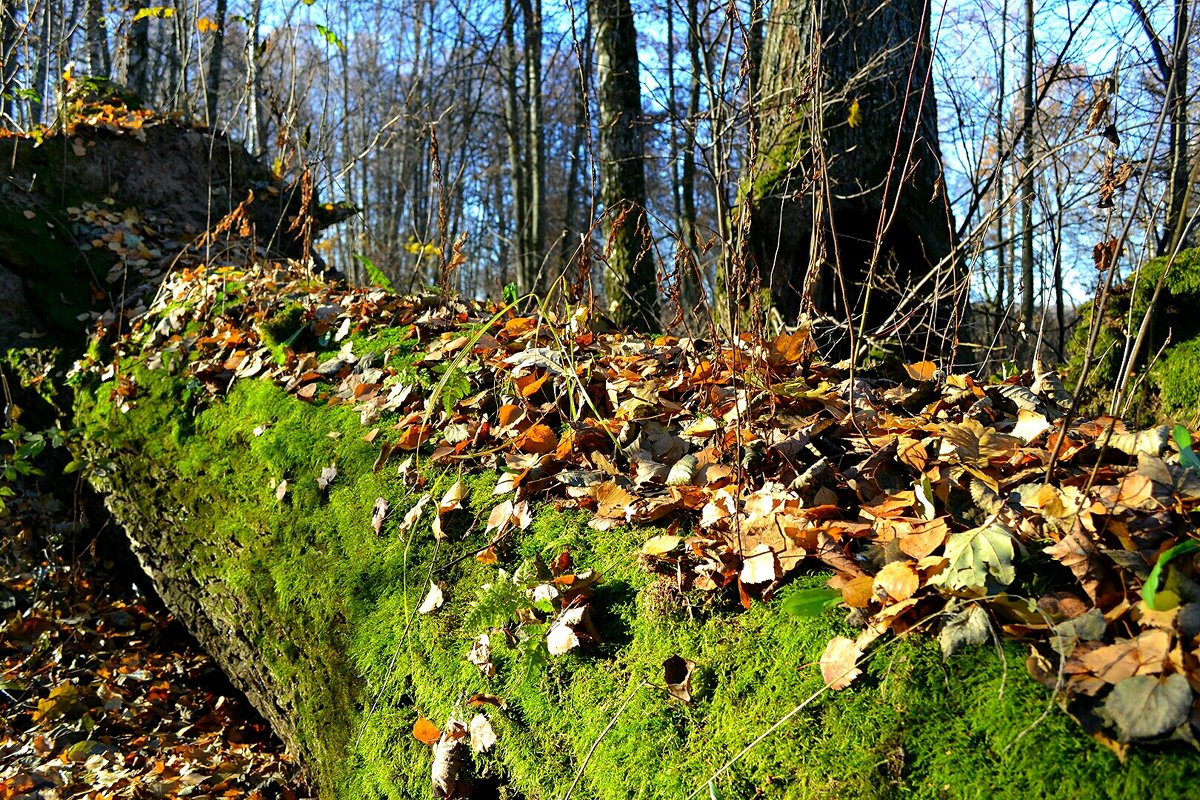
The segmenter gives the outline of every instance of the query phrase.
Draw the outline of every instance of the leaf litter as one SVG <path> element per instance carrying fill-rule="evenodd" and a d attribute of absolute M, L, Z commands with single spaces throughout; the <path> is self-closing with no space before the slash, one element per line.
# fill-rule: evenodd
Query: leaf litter
<path fill-rule="evenodd" d="M 1176 738 L 1196 745 L 1191 708 L 1199 681 L 1200 590 L 1193 541 L 1200 504 L 1200 483 L 1187 429 L 1132 430 L 1111 417 L 1063 421 L 1066 389 L 1046 367 L 991 383 L 921 362 L 897 375 L 882 368 L 859 370 L 853 386 L 842 368 L 820 361 L 804 330 L 763 341 L 628 336 L 591 327 L 587 309 L 530 317 L 493 304 L 430 293 L 409 297 L 321 282 L 292 261 L 252 264 L 252 247 L 233 243 L 224 265 L 183 258 L 120 336 L 115 319 L 97 322 L 119 357 L 136 357 L 161 368 L 177 360 L 215 398 L 243 379 L 271 380 L 302 402 L 348 406 L 360 416 L 366 443 L 380 448 L 376 471 L 400 450 L 440 468 L 499 473 L 498 500 L 482 533 L 493 541 L 475 556 L 483 563 L 499 564 L 507 531 L 527 527 L 535 501 L 583 508 L 598 532 L 630 524 L 661 527 L 631 558 L 677 582 L 680 592 L 716 593 L 748 605 L 769 600 L 799 571 L 825 569 L 834 573 L 822 595 L 789 603 L 798 614 L 823 613 L 839 602 L 862 632 L 857 640 L 834 639 L 819 664 L 831 688 L 850 686 L 878 636 L 932 626 L 947 653 L 994 635 L 1027 642 L 1029 672 L 1055 690 L 1065 709 L 1121 755 L 1130 742 Z M 590 642 L 590 606 L 558 606 L 537 616 L 554 651 L 563 652 Z M 411 531 L 432 499 L 427 497 L 395 521 L 383 505 L 363 510 L 364 519 L 383 535 Z M 1148 631 L 1164 646 L 1139 652 L 1136 670 L 1117 681 L 1106 660 Z M 76 367 L 115 384 L 125 404 L 137 403 L 137 383 L 110 364 L 83 359 Z M 273 350 L 263 328 L 289 308 L 298 316 L 296 336 Z M 448 539 L 442 519 L 459 511 L 465 496 L 458 482 L 436 505 L 433 530 Z M 1049 559 L 1054 588 L 1032 597 L 1025 588 Z M 378 352 L 356 343 L 386 331 L 403 344 Z M 332 464 L 316 478 L 326 490 L 338 476 Z M 471 661 L 486 670 L 491 660 L 477 647 Z M 1140 708 L 1156 722 L 1134 725 Z"/>

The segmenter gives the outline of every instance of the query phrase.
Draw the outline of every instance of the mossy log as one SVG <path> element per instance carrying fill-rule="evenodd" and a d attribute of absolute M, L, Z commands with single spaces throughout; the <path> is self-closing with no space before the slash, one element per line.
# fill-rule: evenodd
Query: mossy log
<path fill-rule="evenodd" d="M 124 364 L 135 398 L 112 382 L 81 388 L 75 409 L 90 451 L 88 470 L 164 599 L 277 729 L 329 798 L 431 798 L 432 749 L 412 736 L 420 716 L 442 726 L 452 714 L 465 721 L 485 712 L 499 738 L 492 750 L 466 757 L 474 777 L 469 796 L 560 800 L 581 771 L 573 798 L 732 798 L 919 797 L 1072 798 L 1188 796 L 1200 776 L 1195 756 L 1180 749 L 1135 750 L 1124 764 L 1059 711 L 1047 691 L 1027 676 L 1020 645 L 974 647 L 944 661 L 935 643 L 916 635 L 878 648 L 866 667 L 867 679 L 840 693 L 825 692 L 816 663 L 831 636 L 850 630 L 837 611 L 802 621 L 781 612 L 776 602 L 751 606 L 684 596 L 638 564 L 636 553 L 652 531 L 631 527 L 595 532 L 582 513 L 546 505 L 536 509 L 532 526 L 507 538 L 495 565 L 470 557 L 488 542 L 482 532 L 499 475 L 495 470 L 464 477 L 469 490 L 446 541 L 436 542 L 426 517 L 406 530 L 404 520 L 422 493 L 441 498 L 458 474 L 374 468 L 380 447 L 365 442 L 358 414 L 346 407 L 304 403 L 268 381 L 243 379 L 217 401 L 179 370 L 150 368 L 133 352 Z M 478 635 L 489 629 L 471 602 L 522 563 L 550 562 L 566 551 L 576 571 L 595 568 L 602 576 L 591 605 L 600 641 L 548 659 L 530 658 L 492 629 L 493 678 L 466 659 Z M 663 662 L 675 654 L 696 663 L 690 704 L 664 692 Z M 432 580 L 443 588 L 446 604 L 431 614 L 417 614 Z M 378 497 L 392 508 L 378 532 L 371 525 Z M 782 593 L 823 582 L 812 574 Z M 317 479 L 332 465 L 337 476 L 323 488 Z"/>

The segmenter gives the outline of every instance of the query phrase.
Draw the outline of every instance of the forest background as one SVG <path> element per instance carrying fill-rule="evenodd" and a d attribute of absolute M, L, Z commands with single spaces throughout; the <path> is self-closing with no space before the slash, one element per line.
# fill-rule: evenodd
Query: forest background
<path fill-rule="evenodd" d="M 769 315 L 766 302 L 735 278 L 748 256 L 739 208 L 771 169 L 762 138 L 772 32 L 812 9 L 798 0 L 709 2 L 695 0 L 543 4 L 541 0 L 472 0 L 240 2 L 227 0 L 151 5 L 143 0 L 29 0 L 3 4 L 3 112 L 9 125 L 24 130 L 55 122 L 64 75 L 111 76 L 153 106 L 227 132 L 283 175 L 311 174 L 324 197 L 343 198 L 361 211 L 316 245 L 323 259 L 358 283 L 384 282 L 403 292 L 436 283 L 452 264 L 455 288 L 465 295 L 499 297 L 510 282 L 523 294 L 559 287 L 574 299 L 629 291 L 603 279 L 616 265 L 603 227 L 621 210 L 603 196 L 603 71 L 633 74 L 638 95 L 630 124 L 640 138 L 646 213 L 640 256 L 648 255 L 662 301 L 641 322 L 692 329 L 716 319 L 745 324 L 728 306 L 757 310 L 753 324 L 796 325 L 801 317 L 792 306 Z M 1112 268 L 1118 283 L 1150 258 L 1186 247 L 1194 216 L 1194 128 L 1187 120 L 1198 82 L 1187 66 L 1198 44 L 1189 0 L 1058 2 L 966 0 L 928 6 L 907 1 L 878 5 L 922 17 L 932 57 L 928 74 L 893 75 L 912 92 L 933 90 L 943 171 L 933 179 L 952 215 L 952 251 L 932 265 L 951 274 L 962 334 L 932 349 L 986 373 L 1007 362 L 1062 361 L 1078 306 L 1092 298 Z M 893 113 L 862 102 L 850 75 L 816 105 L 823 133 Z M 828 326 L 827 345 L 848 329 L 864 297 L 823 304 L 808 293 L 800 310 Z M 597 14 L 633 23 L 637 38 L 597 60 Z M 835 2 L 823 10 L 855 31 L 876 4 Z M 883 229 L 876 218 L 839 223 L 865 242 Z M 881 335 L 902 329 L 908 317 L 881 319 Z M 802 75 L 811 52 L 797 52 L 791 76 Z M 819 177 L 792 193 L 818 192 Z M 883 58 L 870 69 L 891 69 Z"/>

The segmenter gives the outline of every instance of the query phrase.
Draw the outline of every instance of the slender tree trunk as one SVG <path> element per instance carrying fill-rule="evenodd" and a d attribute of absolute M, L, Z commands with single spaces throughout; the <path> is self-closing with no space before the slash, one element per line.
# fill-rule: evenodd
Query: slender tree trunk
<path fill-rule="evenodd" d="M 1170 128 L 1169 135 L 1169 161 L 1168 200 L 1162 237 L 1159 243 L 1158 256 L 1171 254 L 1188 233 L 1188 199 L 1190 187 L 1190 161 L 1188 155 L 1188 71 L 1190 23 L 1189 14 L 1190 0 L 1174 0 L 1172 56 L 1166 90 Z"/>
<path fill-rule="evenodd" d="M 529 165 L 523 156 L 522 150 L 528 141 L 526 129 L 529 117 L 522 112 L 518 75 L 516 39 L 517 14 L 512 0 L 505 0 L 504 6 L 505 22 L 502 61 L 504 88 L 504 108 L 512 203 L 512 220 L 517 292 L 522 295 L 534 290 L 535 274 L 528 270 L 528 225 L 530 214 L 529 184 L 526 173 Z"/>
<path fill-rule="evenodd" d="M 1005 195 L 1005 182 L 1003 178 L 1004 163 L 1002 159 L 1005 152 L 1005 124 L 1007 85 L 1007 60 L 1008 0 L 1004 0 L 1001 11 L 1001 46 L 999 51 L 998 78 L 998 88 L 995 150 L 997 157 L 996 169 L 998 176 L 995 187 L 996 207 L 996 224 L 997 282 L 995 309 L 995 340 L 999 343 L 1006 316 L 1006 282 L 1007 272 L 1005 235 L 1005 209 L 999 206 Z"/>
<path fill-rule="evenodd" d="M 650 332 L 659 329 L 657 273 L 645 208 L 646 188 L 639 68 L 636 32 L 630 0 L 589 0 L 589 17 L 596 49 L 596 72 L 598 91 L 599 168 L 607 243 L 605 253 L 608 268 L 605 277 L 609 313 L 616 324 Z"/>
<path fill-rule="evenodd" d="M 696 226 L 696 127 L 699 123 L 702 73 L 699 4 L 698 0 L 687 0 L 687 49 L 689 61 L 689 90 L 686 117 L 684 121 L 679 193 L 679 222 L 682 244 L 687 250 L 687 260 L 681 280 L 681 299 L 687 310 L 695 308 L 701 300 L 703 290 L 699 273 L 699 244 Z"/>
<path fill-rule="evenodd" d="M 11 125 L 14 120 L 15 106 L 13 96 L 17 71 L 18 25 L 16 14 L 16 4 L 10 0 L 3 0 L 0 4 L 0 96 L 0 111 L 7 122 L 6 126 Z"/>
<path fill-rule="evenodd" d="M 44 112 L 47 98 L 53 90 L 49 83 L 50 64 L 53 58 L 53 27 L 55 11 L 58 7 L 58 0 L 46 0 L 39 5 L 38 37 L 35 62 L 33 70 L 34 75 L 33 86 L 36 96 L 30 102 L 30 117 L 34 124 L 44 123 Z"/>
<path fill-rule="evenodd" d="M 1035 301 L 1037 288 L 1035 281 L 1033 213 L 1034 201 L 1034 176 L 1035 144 L 1033 140 L 1034 112 L 1034 11 L 1033 0 L 1025 0 L 1025 28 L 1024 77 L 1022 102 L 1023 112 L 1022 168 L 1020 184 L 1022 239 L 1022 296 L 1021 321 L 1025 327 L 1025 337 L 1035 337 L 1034 326 Z"/>
<path fill-rule="evenodd" d="M 561 270 L 563 274 L 567 274 L 581 241 L 581 236 L 586 234 L 586 225 L 580 225 L 580 207 L 578 196 L 584 169 L 586 136 L 588 129 L 588 90 L 591 80 L 591 50 L 586 36 L 581 38 L 577 55 L 579 60 L 575 73 L 576 83 L 573 95 L 574 110 L 570 160 L 567 178 L 564 242 Z"/>
<path fill-rule="evenodd" d="M 542 292 L 546 277 L 542 273 L 546 236 L 546 193 L 545 130 L 543 114 L 543 68 L 542 61 L 543 39 L 542 0 L 520 0 L 524 19 L 526 114 L 525 128 L 527 165 L 525 170 L 529 218 L 524 272 L 529 279 L 529 291 Z"/>
<path fill-rule="evenodd" d="M 261 99 L 262 94 L 260 74 L 258 67 L 259 31 L 261 12 L 261 0 L 252 0 L 247 21 L 245 62 L 246 66 L 245 90 L 247 98 L 246 133 L 246 147 L 249 153 L 256 156 L 262 155 L 264 151 Z"/>
<path fill-rule="evenodd" d="M 227 0 L 216 0 L 213 40 L 209 56 L 206 92 L 206 101 L 207 123 L 211 128 L 215 129 L 218 121 L 217 117 L 224 53 L 225 27 L 227 8 Z"/>

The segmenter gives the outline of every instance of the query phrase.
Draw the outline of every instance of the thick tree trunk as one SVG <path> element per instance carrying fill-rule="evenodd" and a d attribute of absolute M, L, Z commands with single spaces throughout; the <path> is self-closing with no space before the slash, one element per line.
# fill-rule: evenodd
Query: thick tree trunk
<path fill-rule="evenodd" d="M 605 278 L 609 314 L 618 325 L 649 331 L 660 329 L 657 273 L 645 206 L 646 188 L 637 38 L 630 0 L 589 0 L 589 15 L 596 51 L 596 73 L 598 88 L 599 167 L 606 239 L 605 259 L 607 263 Z"/>
<path fill-rule="evenodd" d="M 890 318 L 902 297 L 918 291 L 923 300 L 910 307 L 942 308 L 945 301 L 931 302 L 940 286 L 927 276 L 951 251 L 952 225 L 942 186 L 934 94 L 928 77 L 930 66 L 928 6 L 919 0 L 899 0 L 885 4 L 862 0 L 831 0 L 823 5 L 813 0 L 777 0 L 772 4 L 764 42 L 758 102 L 760 131 L 757 152 L 744 195 L 751 218 L 751 250 L 762 286 L 767 287 L 785 322 L 792 322 L 807 307 L 842 321 L 866 322 L 866 332 Z M 924 322 L 933 323 L 936 315 L 926 312 Z"/>
<path fill-rule="evenodd" d="M 140 98 L 148 101 L 150 61 L 149 28 L 150 17 L 133 20 L 138 11 L 146 7 L 147 0 L 131 0 L 127 5 L 126 12 L 132 20 L 129 24 L 126 48 L 126 64 L 124 80 L 132 91 Z"/>

